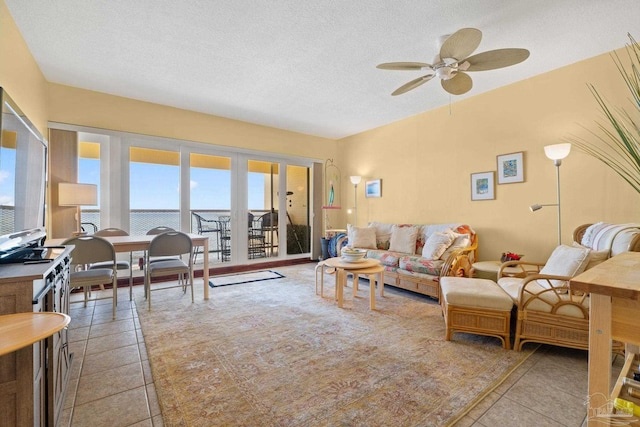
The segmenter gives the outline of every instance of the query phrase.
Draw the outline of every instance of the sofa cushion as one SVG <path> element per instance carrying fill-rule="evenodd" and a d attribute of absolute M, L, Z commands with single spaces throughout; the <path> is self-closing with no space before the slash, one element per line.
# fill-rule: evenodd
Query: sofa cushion
<path fill-rule="evenodd" d="M 377 250 L 367 250 L 367 258 L 379 260 L 383 266 L 394 267 L 399 267 L 399 259 L 406 254 L 390 252 L 391 251 Z"/>
<path fill-rule="evenodd" d="M 526 291 L 523 296 L 526 310 L 550 313 L 553 307 L 562 301 L 572 301 L 588 310 L 589 306 L 589 296 L 582 300 L 582 296 L 573 295 L 568 293 L 559 293 L 543 287 L 534 280 L 527 283 Z M 498 284 L 512 299 L 516 305 L 519 304 L 520 294 L 524 279 L 511 277 L 503 277 L 498 280 Z M 557 306 L 556 314 L 579 318 L 585 318 L 584 312 L 578 307 L 572 304 Z"/>
<path fill-rule="evenodd" d="M 453 232 L 449 231 L 445 231 L 443 232 L 434 232 L 428 237 L 422 250 L 422 257 L 431 260 L 435 260 L 439 259 L 442 255 L 452 243 L 455 239 Z"/>
<path fill-rule="evenodd" d="M 540 274 L 564 276 L 572 277 L 584 271 L 589 261 L 589 248 L 583 248 L 573 247 L 566 245 L 559 245 L 553 252 L 547 261 L 544 267 L 540 270 Z M 552 280 L 551 284 L 546 280 L 537 280 L 541 286 L 546 288 L 555 287 L 564 287 L 567 285 L 565 281 L 557 280 Z"/>
<path fill-rule="evenodd" d="M 376 233 L 374 228 L 370 227 L 359 227 L 348 224 L 348 240 L 349 246 L 354 248 L 371 249 L 376 249 Z"/>
<path fill-rule="evenodd" d="M 433 260 L 417 256 L 402 256 L 399 260 L 399 268 L 411 272 L 427 274 L 437 276 L 439 276 L 444 263 L 444 261 L 437 259 Z"/>
<path fill-rule="evenodd" d="M 392 232 L 389 250 L 393 252 L 399 252 L 407 254 L 414 254 L 415 252 L 416 242 L 418 234 L 418 228 L 413 226 L 394 226 Z"/>

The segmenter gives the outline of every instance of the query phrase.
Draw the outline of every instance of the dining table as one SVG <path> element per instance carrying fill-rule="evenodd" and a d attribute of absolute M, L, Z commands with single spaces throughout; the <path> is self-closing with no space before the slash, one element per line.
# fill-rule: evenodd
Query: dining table
<path fill-rule="evenodd" d="M 116 253 L 130 253 L 136 251 L 147 251 L 151 242 L 155 235 L 130 235 L 128 236 L 104 236 L 103 238 L 110 242 L 114 247 Z M 203 254 L 209 254 L 209 240 L 208 236 L 190 233 L 186 233 L 191 239 L 195 247 L 203 247 Z M 209 300 L 209 261 L 208 256 L 204 256 L 203 267 L 203 292 L 204 300 Z M 51 239 L 46 241 L 46 246 L 60 246 L 67 239 Z"/>

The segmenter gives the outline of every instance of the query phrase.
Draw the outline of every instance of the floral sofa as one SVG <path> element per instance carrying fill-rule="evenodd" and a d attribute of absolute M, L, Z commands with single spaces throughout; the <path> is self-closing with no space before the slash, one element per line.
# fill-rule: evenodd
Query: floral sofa
<path fill-rule="evenodd" d="M 542 343 L 580 349 L 588 349 L 589 337 L 589 295 L 571 289 L 570 282 L 571 278 L 607 259 L 625 251 L 640 251 L 640 224 L 615 224 L 598 223 L 579 226 L 573 232 L 573 245 L 561 245 L 556 248 L 545 265 L 523 261 L 510 261 L 503 264 L 498 274 L 498 285 L 513 299 L 517 312 L 514 349 L 520 351 L 524 343 L 530 342 Z M 515 265 L 523 271 L 520 275 L 504 274 L 505 265 Z M 614 343 L 614 350 L 621 351 L 623 346 L 619 343 Z"/>
<path fill-rule="evenodd" d="M 347 235 L 340 238 L 337 243 L 338 257 L 343 246 L 366 249 L 368 258 L 378 259 L 384 267 L 384 280 L 385 284 L 423 294 L 439 300 L 440 296 L 439 277 L 449 275 L 468 276 L 472 264 L 477 258 L 477 235 L 470 226 L 463 224 L 395 224 L 372 222 L 366 227 L 357 227 L 349 225 Z"/>

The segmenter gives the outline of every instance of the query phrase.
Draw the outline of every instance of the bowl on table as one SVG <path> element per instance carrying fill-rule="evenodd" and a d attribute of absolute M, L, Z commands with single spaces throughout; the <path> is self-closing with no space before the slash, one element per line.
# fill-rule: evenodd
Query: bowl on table
<path fill-rule="evenodd" d="M 356 262 L 360 261 L 364 258 L 367 253 L 366 249 L 343 248 L 341 252 L 341 257 L 343 261 L 350 262 Z"/>

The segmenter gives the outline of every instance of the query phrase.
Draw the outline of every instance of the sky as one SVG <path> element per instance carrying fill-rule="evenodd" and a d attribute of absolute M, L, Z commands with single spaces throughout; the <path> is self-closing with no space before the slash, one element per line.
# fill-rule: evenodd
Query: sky
<path fill-rule="evenodd" d="M 179 210 L 179 166 L 132 162 L 130 166 L 130 209 L 164 209 Z M 191 204 L 191 210 L 229 210 L 231 194 L 230 170 L 203 168 L 191 168 L 190 172 Z M 263 210 L 265 205 L 264 198 L 264 174 L 258 173 L 249 173 L 249 199 L 248 204 L 249 210 Z M 91 159 L 81 158 L 79 164 L 79 182 L 97 184 L 99 189 L 99 159 Z"/>

